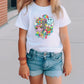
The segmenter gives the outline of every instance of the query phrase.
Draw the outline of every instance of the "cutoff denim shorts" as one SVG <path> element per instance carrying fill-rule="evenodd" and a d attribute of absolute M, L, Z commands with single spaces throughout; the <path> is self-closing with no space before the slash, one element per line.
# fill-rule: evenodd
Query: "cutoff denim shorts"
<path fill-rule="evenodd" d="M 42 73 L 46 75 L 52 77 L 56 77 L 54 76 L 58 77 L 62 75 L 63 73 L 63 65 L 62 52 L 58 53 L 50 52 L 41 52 L 36 50 L 32 48 L 31 48 L 28 54 L 28 51 L 26 54 L 27 60 L 27 64 L 29 68 L 29 72 L 30 74 L 28 75 L 32 76 L 36 76 L 42 74 Z"/>

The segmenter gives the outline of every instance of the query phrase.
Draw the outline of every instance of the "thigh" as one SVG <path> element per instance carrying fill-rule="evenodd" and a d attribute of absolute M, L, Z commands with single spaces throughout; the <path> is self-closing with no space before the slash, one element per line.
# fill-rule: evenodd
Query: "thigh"
<path fill-rule="evenodd" d="M 30 84 L 43 84 L 43 74 L 39 74 L 41 75 L 33 76 L 29 76 L 30 82 Z"/>
<path fill-rule="evenodd" d="M 56 77 L 45 76 L 46 78 L 47 84 L 62 84 L 62 76 L 57 77 L 55 76 Z"/>

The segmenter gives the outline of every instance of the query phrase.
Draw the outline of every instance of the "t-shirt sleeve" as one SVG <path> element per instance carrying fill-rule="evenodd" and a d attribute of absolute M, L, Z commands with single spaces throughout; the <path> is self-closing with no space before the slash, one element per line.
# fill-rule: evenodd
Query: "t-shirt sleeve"
<path fill-rule="evenodd" d="M 62 11 L 63 9 L 63 14 L 64 16 L 63 17 L 59 19 L 59 27 L 63 27 L 69 25 L 71 22 L 71 20 L 65 8 L 63 8 L 65 7 L 61 5 Z M 61 15 L 61 14 L 60 13 L 60 15 Z"/>
<path fill-rule="evenodd" d="M 16 27 L 24 29 L 24 30 L 28 30 L 29 22 L 28 13 L 26 11 L 26 7 L 24 7 L 20 12 L 17 17 L 15 24 Z"/>

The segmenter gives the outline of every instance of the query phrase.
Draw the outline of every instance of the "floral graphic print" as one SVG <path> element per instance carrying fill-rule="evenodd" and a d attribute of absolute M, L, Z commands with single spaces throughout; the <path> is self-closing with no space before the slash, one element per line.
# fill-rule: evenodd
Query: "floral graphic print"
<path fill-rule="evenodd" d="M 42 19 L 41 17 L 36 18 L 36 21 L 34 27 L 35 25 L 36 34 L 35 35 L 42 38 L 43 39 L 47 39 L 47 35 L 48 37 L 53 31 L 53 25 L 54 21 L 53 18 L 52 18 L 45 14 L 46 15 L 42 15 Z"/>

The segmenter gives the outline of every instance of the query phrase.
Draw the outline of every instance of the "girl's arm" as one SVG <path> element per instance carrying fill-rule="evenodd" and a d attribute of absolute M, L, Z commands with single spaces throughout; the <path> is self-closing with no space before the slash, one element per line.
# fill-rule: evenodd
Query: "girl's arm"
<path fill-rule="evenodd" d="M 18 45 L 19 57 L 26 57 L 26 38 L 27 30 L 25 30 L 21 28 L 19 28 L 19 36 Z M 27 60 L 23 60 L 21 61 L 20 59 L 20 63 L 19 74 L 22 78 L 24 78 L 28 79 L 29 73 L 29 68 L 27 64 L 28 63 L 24 64 Z M 24 65 L 25 66 L 22 65 L 23 63 Z"/>
<path fill-rule="evenodd" d="M 26 58 L 26 35 L 27 35 L 28 29 L 29 28 L 29 13 L 28 12 L 26 13 L 26 6 L 24 8 L 22 8 L 22 10 L 19 13 L 18 17 L 18 16 L 15 24 L 15 26 L 19 28 L 18 52 L 19 52 L 19 56 L 20 58 L 24 58 L 25 57 Z M 27 60 L 20 60 L 20 68 L 19 68 L 19 74 L 22 78 L 25 78 L 28 79 L 28 76 L 29 76 L 29 68 L 27 62 L 26 62 Z M 26 14 L 25 14 L 26 13 Z M 26 64 L 25 64 L 26 63 Z"/>
<path fill-rule="evenodd" d="M 26 37 L 27 31 L 23 29 L 19 28 L 19 36 L 18 45 L 19 57 L 26 57 Z M 21 64 L 25 63 L 26 60 L 22 60 L 24 61 L 20 61 L 20 64 L 23 63 Z"/>
<path fill-rule="evenodd" d="M 67 26 L 60 28 L 59 33 L 60 31 L 60 38 L 63 45 L 64 59 L 64 72 L 66 72 L 65 76 L 66 75 L 70 75 L 68 74 L 70 73 L 72 68 L 71 61 L 71 53 L 70 46 L 70 42 L 67 29 Z"/>
<path fill-rule="evenodd" d="M 64 58 L 67 62 L 67 59 L 71 60 L 71 55 L 70 46 L 70 42 L 67 29 L 67 26 L 64 26 L 66 27 L 60 28 L 60 35 L 61 41 L 63 45 L 63 50 L 65 58 L 64 56 Z"/>

